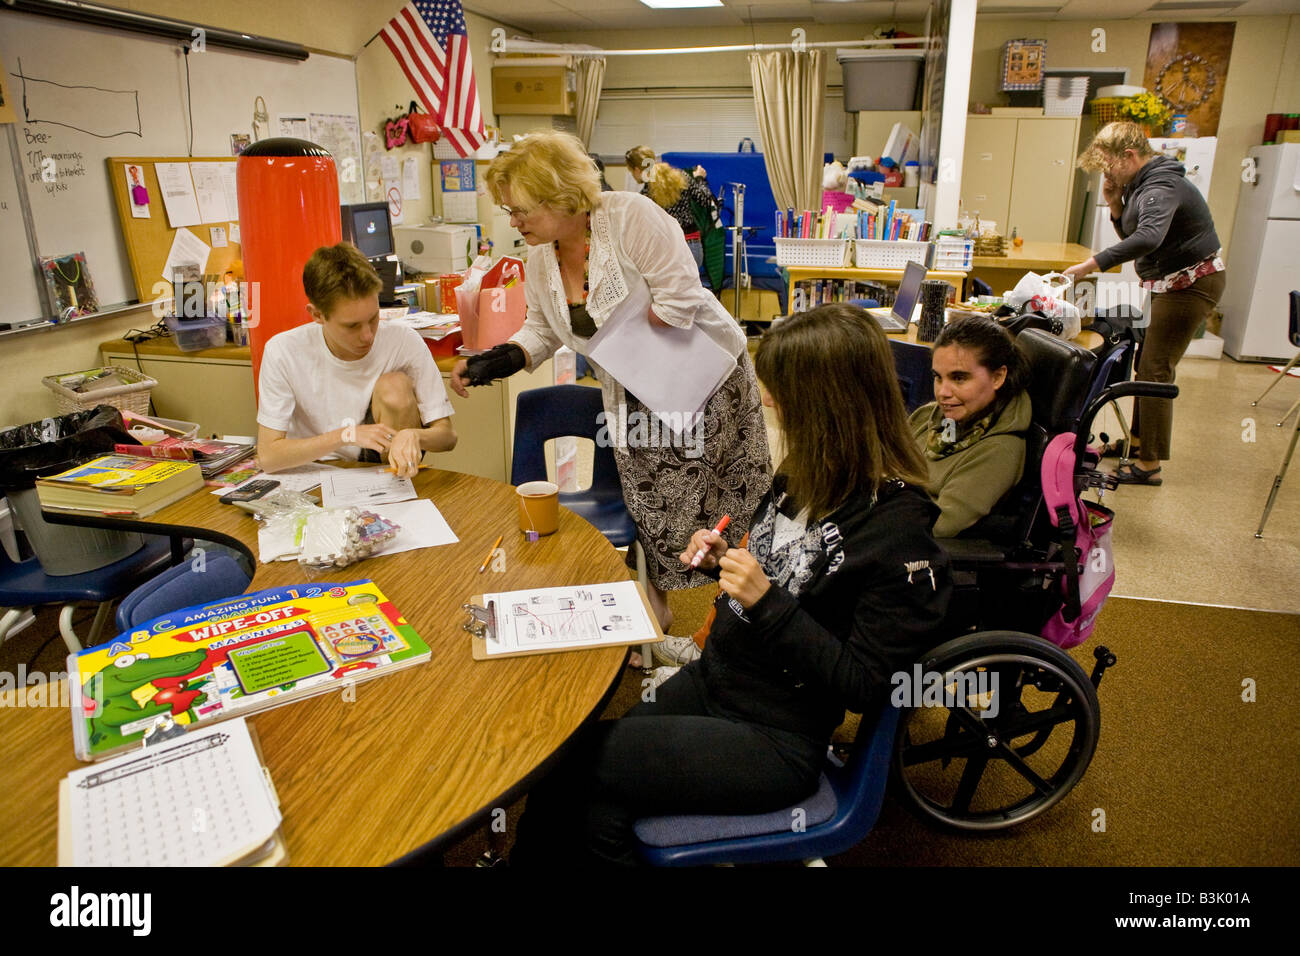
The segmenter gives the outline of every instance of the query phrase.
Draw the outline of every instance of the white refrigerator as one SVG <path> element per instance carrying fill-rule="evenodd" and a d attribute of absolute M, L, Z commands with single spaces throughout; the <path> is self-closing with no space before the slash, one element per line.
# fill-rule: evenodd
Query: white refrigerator
<path fill-rule="evenodd" d="M 1223 315 L 1222 335 L 1226 353 L 1241 361 L 1285 361 L 1296 352 L 1288 337 L 1289 292 L 1300 288 L 1300 143 L 1253 147 L 1247 154 L 1255 160 L 1256 175 L 1254 184 L 1242 182 L 1229 250 L 1226 288 L 1219 307 Z"/>

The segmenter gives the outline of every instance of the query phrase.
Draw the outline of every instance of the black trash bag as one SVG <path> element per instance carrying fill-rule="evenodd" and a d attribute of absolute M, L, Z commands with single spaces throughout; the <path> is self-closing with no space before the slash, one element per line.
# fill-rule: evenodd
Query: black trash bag
<path fill-rule="evenodd" d="M 30 423 L 0 432 L 0 493 L 33 488 L 36 479 L 58 473 L 99 456 L 113 452 L 115 444 L 140 444 L 129 434 L 119 409 L 109 405 L 99 405 L 92 409 Z"/>

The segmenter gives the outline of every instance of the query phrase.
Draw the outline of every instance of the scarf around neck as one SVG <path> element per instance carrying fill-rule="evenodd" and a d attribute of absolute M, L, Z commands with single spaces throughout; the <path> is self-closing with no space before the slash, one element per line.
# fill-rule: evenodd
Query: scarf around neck
<path fill-rule="evenodd" d="M 928 460 L 935 461 L 964 450 L 974 445 L 984 437 L 992 427 L 1009 402 L 998 395 L 983 416 L 975 420 L 964 424 L 956 424 L 954 440 L 950 442 L 945 440 L 945 425 L 948 420 L 943 415 L 941 406 L 937 404 L 932 416 L 926 440 L 925 455 Z"/>

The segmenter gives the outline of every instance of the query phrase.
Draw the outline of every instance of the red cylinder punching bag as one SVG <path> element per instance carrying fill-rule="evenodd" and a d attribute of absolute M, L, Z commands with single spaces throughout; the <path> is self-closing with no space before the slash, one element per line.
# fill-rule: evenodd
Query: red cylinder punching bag
<path fill-rule="evenodd" d="M 302 269 L 317 247 L 337 244 L 341 239 L 340 202 L 336 169 L 331 155 L 320 146 L 296 138 L 272 138 L 253 143 L 240 154 L 237 164 L 237 186 L 242 249 L 246 280 L 249 336 L 255 385 L 265 344 L 274 335 L 310 320 L 302 280 Z"/>

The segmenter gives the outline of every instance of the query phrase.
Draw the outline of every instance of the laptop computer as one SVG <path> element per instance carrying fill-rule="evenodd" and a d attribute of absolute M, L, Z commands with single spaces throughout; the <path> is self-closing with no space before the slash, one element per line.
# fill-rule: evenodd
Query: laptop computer
<path fill-rule="evenodd" d="M 908 262 L 905 267 L 892 308 L 873 308 L 865 310 L 879 322 L 885 332 L 905 332 L 919 307 L 919 295 L 921 283 L 927 273 L 926 267 L 916 262 Z"/>

